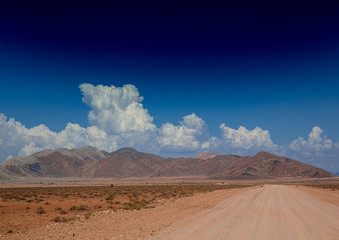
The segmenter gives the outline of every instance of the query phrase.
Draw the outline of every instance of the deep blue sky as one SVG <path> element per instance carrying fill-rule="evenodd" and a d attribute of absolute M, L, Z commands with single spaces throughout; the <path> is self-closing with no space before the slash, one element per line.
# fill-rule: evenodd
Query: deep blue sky
<path fill-rule="evenodd" d="M 235 129 L 242 125 L 249 129 L 257 126 L 269 130 L 274 143 L 285 144 L 300 136 L 306 136 L 314 125 L 319 125 L 333 141 L 339 141 L 339 10 L 336 3 L 258 4 L 251 3 L 216 5 L 205 5 L 174 3 L 134 3 L 118 4 L 97 2 L 93 5 L 59 0 L 57 4 L 25 1 L 0 1 L 0 112 L 19 121 L 29 127 L 43 123 L 56 132 L 62 130 L 68 122 L 78 123 L 83 126 L 88 126 L 87 115 L 89 109 L 81 100 L 81 95 L 78 85 L 85 82 L 97 84 L 121 86 L 130 83 L 137 87 L 144 98 L 144 104 L 158 126 L 165 122 L 179 122 L 183 116 L 194 112 L 207 122 L 211 134 L 218 135 L 221 122 Z"/>

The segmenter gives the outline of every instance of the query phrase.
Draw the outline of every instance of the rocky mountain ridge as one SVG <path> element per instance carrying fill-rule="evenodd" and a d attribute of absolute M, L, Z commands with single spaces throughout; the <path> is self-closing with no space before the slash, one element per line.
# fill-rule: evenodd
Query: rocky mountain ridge
<path fill-rule="evenodd" d="M 10 159 L 5 162 L 0 163 L 0 178 L 11 178 L 16 176 L 23 177 L 42 177 L 61 178 L 65 177 L 88 178 L 116 178 L 139 177 L 169 177 L 200 176 L 205 178 L 220 179 L 265 179 L 291 177 L 323 178 L 334 177 L 334 175 L 322 169 L 284 157 L 280 157 L 266 152 L 260 152 L 253 156 L 219 155 L 216 153 L 202 153 L 193 158 L 165 158 L 152 154 L 139 152 L 132 148 L 124 148 L 110 153 L 89 146 L 78 149 L 69 149 L 63 148 L 55 150 L 45 150 L 34 154 L 28 157 L 19 157 Z"/>

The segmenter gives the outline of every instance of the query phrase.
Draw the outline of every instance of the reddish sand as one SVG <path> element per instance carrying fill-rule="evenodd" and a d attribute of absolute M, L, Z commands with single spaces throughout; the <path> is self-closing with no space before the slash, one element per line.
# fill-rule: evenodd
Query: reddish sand
<path fill-rule="evenodd" d="M 159 203 L 155 208 L 136 211 L 120 211 L 116 212 L 110 211 L 96 212 L 87 221 L 84 217 L 79 220 L 66 223 L 52 223 L 46 226 L 30 230 L 23 234 L 6 234 L 2 239 L 338 239 L 339 233 L 339 190 L 319 189 L 303 187 L 275 185 L 267 185 L 241 189 L 220 190 L 213 192 L 200 194 L 190 197 L 173 200 L 165 200 Z"/>

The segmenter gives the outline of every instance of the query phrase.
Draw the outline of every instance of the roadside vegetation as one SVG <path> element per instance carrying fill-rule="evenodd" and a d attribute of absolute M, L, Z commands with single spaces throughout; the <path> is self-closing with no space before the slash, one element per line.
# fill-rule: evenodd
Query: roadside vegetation
<path fill-rule="evenodd" d="M 317 188 L 326 189 L 331 189 L 333 191 L 339 190 L 339 183 L 321 183 L 319 184 L 303 184 L 304 186 Z"/>

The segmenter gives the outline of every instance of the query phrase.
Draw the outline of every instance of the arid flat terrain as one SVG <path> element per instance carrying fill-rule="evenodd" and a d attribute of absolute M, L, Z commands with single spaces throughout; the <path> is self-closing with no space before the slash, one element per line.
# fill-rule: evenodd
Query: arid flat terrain
<path fill-rule="evenodd" d="M 187 184 L 127 185 L 117 186 L 113 184 L 97 185 L 65 185 L 61 183 L 53 186 L 44 185 L 32 186 L 20 184 L 16 185 L 10 185 L 0 188 L 0 216 L 2 221 L 0 223 L 0 234 L 8 235 L 19 233 L 25 234 L 31 230 L 48 225 L 53 222 L 58 223 L 72 223 L 83 219 L 87 220 L 96 214 L 106 211 L 116 212 L 140 210 L 145 209 L 154 208 L 165 201 L 174 200 L 195 195 L 199 193 L 204 193 L 222 189 L 228 189 L 245 187 L 249 185 L 229 184 L 225 185 L 209 184 Z"/>
<path fill-rule="evenodd" d="M 2 239 L 338 239 L 339 231 L 339 196 L 338 185 L 314 185 L 310 186 L 265 184 L 242 188 L 232 188 L 209 191 L 199 185 L 195 186 L 195 190 L 188 186 L 184 189 L 180 186 L 145 186 L 139 191 L 134 187 L 130 187 L 129 191 L 120 189 L 120 193 L 127 192 L 112 202 L 120 202 L 116 207 L 104 199 L 109 198 L 109 187 L 105 187 L 100 190 L 94 191 L 94 185 L 81 193 L 88 194 L 89 198 L 77 197 L 78 192 L 73 189 L 74 193 L 68 195 L 69 200 L 59 202 L 58 197 L 50 200 L 50 205 L 45 205 L 46 213 L 37 214 L 35 207 L 33 213 L 35 217 L 30 220 L 22 217 L 28 226 L 26 230 L 18 230 L 12 233 L 4 232 L 8 224 L 2 215 Z M 148 207 L 139 206 L 135 196 L 137 192 L 141 193 L 140 198 L 155 199 L 152 203 L 144 205 Z M 80 199 L 86 201 L 90 210 L 70 210 L 71 206 L 83 203 Z M 60 215 L 59 210 L 54 210 L 54 203 L 59 204 L 68 214 Z M 65 216 L 71 220 L 57 222 L 52 220 L 56 216 Z M 122 204 L 132 197 L 134 205 Z M 159 190 L 159 194 L 152 195 L 152 187 Z M 25 214 L 22 212 L 17 212 L 17 220 Z M 185 197 L 176 197 L 181 191 L 185 193 Z M 24 205 L 24 201 L 14 200 L 20 203 Z M 1 211 L 5 212 L 6 207 L 2 207 Z M 50 194 L 44 197 L 46 202 Z M 103 207 L 98 210 L 98 203 Z M 101 195 L 99 198 L 89 196 Z M 48 210 L 51 204 L 53 209 Z M 64 207 L 63 202 L 68 202 Z M 41 221 L 40 225 L 35 223 Z M 49 187 L 46 191 L 51 191 Z"/>

